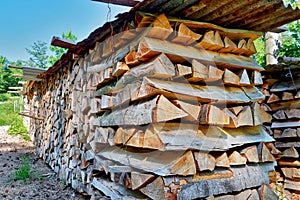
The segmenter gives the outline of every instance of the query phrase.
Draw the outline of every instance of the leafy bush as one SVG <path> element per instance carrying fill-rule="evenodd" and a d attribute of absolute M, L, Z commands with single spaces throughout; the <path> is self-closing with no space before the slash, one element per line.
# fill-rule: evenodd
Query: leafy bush
<path fill-rule="evenodd" d="M 11 100 L 10 102 L 6 102 L 2 104 L 0 104 L 0 126 L 7 126 L 11 125 L 18 116 L 18 113 L 19 111 L 14 112 L 14 104 Z"/>
<path fill-rule="evenodd" d="M 0 102 L 3 102 L 8 101 L 11 95 L 8 93 L 0 93 Z"/>
<path fill-rule="evenodd" d="M 8 130 L 8 134 L 12 135 L 16 135 L 20 134 L 23 138 L 23 139 L 28 140 L 30 140 L 30 138 L 28 134 L 27 128 L 24 126 L 22 117 L 18 116 L 17 116 L 11 124 Z"/>

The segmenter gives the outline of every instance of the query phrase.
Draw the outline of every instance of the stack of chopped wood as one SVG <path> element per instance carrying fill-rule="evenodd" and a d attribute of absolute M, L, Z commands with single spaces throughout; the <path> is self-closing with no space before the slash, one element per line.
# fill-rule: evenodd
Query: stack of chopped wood
<path fill-rule="evenodd" d="M 255 32 L 240 30 L 226 29 L 212 24 L 176 19 L 168 19 L 163 15 L 156 16 L 139 12 L 134 23 L 136 28 L 110 37 L 99 43 L 83 57 L 79 57 L 74 63 L 66 66 L 46 81 L 35 83 L 25 91 L 34 115 L 42 116 L 44 120 L 33 119 L 31 129 L 35 134 L 35 140 L 40 156 L 74 188 L 82 192 L 94 194 L 96 189 L 113 199 L 125 198 L 182 199 L 206 198 L 213 199 L 266 199 L 275 195 L 265 184 L 269 183 L 268 171 L 274 171 L 274 158 L 270 152 L 271 146 L 267 143 L 274 141 L 261 125 L 271 120 L 271 116 L 263 110 L 258 101 L 263 100 L 264 96 L 256 86 L 263 83 L 260 71 L 264 70 L 248 57 L 256 52 L 252 41 L 260 35 Z M 40 99 L 33 97 L 34 89 Z"/>
<path fill-rule="evenodd" d="M 278 170 L 284 178 L 284 188 L 296 193 L 300 193 L 300 180 L 298 174 L 300 174 L 300 170 L 299 151 L 300 143 L 299 139 L 300 135 L 300 70 L 300 60 L 285 58 L 280 58 L 283 63 L 276 65 L 271 65 L 266 67 L 263 91 L 267 97 L 263 108 L 272 115 L 272 122 L 270 125 L 270 131 L 276 141 L 275 146 L 278 150 L 272 152 L 278 159 Z"/>

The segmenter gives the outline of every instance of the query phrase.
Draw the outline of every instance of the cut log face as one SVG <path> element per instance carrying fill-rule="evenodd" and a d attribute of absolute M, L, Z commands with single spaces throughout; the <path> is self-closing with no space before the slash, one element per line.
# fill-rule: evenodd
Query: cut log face
<path fill-rule="evenodd" d="M 263 142 L 261 145 L 260 155 L 262 156 L 260 158 L 261 162 L 274 162 L 275 160 L 275 159 L 272 154 L 271 154 L 269 150 Z"/>
<path fill-rule="evenodd" d="M 161 14 L 155 19 L 151 25 L 152 27 L 150 31 L 148 32 L 147 36 L 149 37 L 161 39 L 167 39 L 169 35 L 173 32 L 173 30 L 170 24 L 168 19 L 167 18 L 164 14 Z"/>
<path fill-rule="evenodd" d="M 253 126 L 253 120 L 251 108 L 250 106 L 244 106 L 243 110 L 239 113 L 237 117 L 239 127 L 240 126 Z"/>
<path fill-rule="evenodd" d="M 240 80 L 239 76 L 234 73 L 228 69 L 225 69 L 223 79 L 224 84 L 235 85 L 240 85 Z"/>
<path fill-rule="evenodd" d="M 240 71 L 236 74 L 239 76 L 239 85 L 243 86 L 247 86 L 251 85 L 251 83 L 246 69 L 244 69 Z"/>
<path fill-rule="evenodd" d="M 223 48 L 224 46 L 223 42 L 220 35 L 218 31 L 209 31 L 205 33 L 202 39 L 197 45 L 198 47 L 203 48 L 209 50 L 216 51 Z"/>
<path fill-rule="evenodd" d="M 230 167 L 230 162 L 226 153 L 225 151 L 224 153 L 223 153 L 220 155 L 215 157 L 216 161 L 216 166 L 221 167 Z"/>
<path fill-rule="evenodd" d="M 291 147 L 283 151 L 281 157 L 292 158 L 299 158 L 299 156 L 298 151 L 293 147 Z"/>
<path fill-rule="evenodd" d="M 192 78 L 189 79 L 189 81 L 198 81 L 205 82 L 205 81 L 208 77 L 208 68 L 206 66 L 194 59 L 192 61 Z"/>
<path fill-rule="evenodd" d="M 288 109 L 284 111 L 286 115 L 289 119 L 294 118 L 300 118 L 300 109 Z"/>
<path fill-rule="evenodd" d="M 151 199 L 164 200 L 165 198 L 164 183 L 162 178 L 160 177 L 158 177 L 151 183 L 144 187 L 140 189 L 141 192 L 151 198 Z"/>
<path fill-rule="evenodd" d="M 254 85 L 262 85 L 263 83 L 262 77 L 260 72 L 255 70 L 254 70 L 252 74 L 252 81 Z"/>
<path fill-rule="evenodd" d="M 240 155 L 237 151 L 233 151 L 229 156 L 228 158 L 230 163 L 230 165 L 242 165 L 246 164 L 247 160 L 247 159 Z"/>
<path fill-rule="evenodd" d="M 197 164 L 198 166 L 199 171 L 209 170 L 212 171 L 214 170 L 216 163 L 215 158 L 211 155 L 209 153 L 201 152 L 194 152 L 194 156 Z"/>
<path fill-rule="evenodd" d="M 261 108 L 261 106 L 256 102 L 252 105 L 253 109 L 253 114 L 254 124 L 255 126 L 258 125 L 262 124 L 266 122 L 271 122 L 272 118 L 270 114 L 269 114 Z"/>
<path fill-rule="evenodd" d="M 257 152 L 257 148 L 254 144 L 254 146 L 251 146 L 246 148 L 241 151 L 241 155 L 245 157 L 246 158 L 248 162 L 252 162 L 256 163 L 259 162 L 258 151 Z"/>
<path fill-rule="evenodd" d="M 176 64 L 177 73 L 177 77 L 182 77 L 192 75 L 192 68 L 189 66 L 182 65 L 180 64 Z"/>
<path fill-rule="evenodd" d="M 117 77 L 121 76 L 122 75 L 128 71 L 130 69 L 127 64 L 122 62 L 117 62 L 119 63 L 116 63 L 114 67 L 112 72 L 112 76 Z"/>
<path fill-rule="evenodd" d="M 229 37 L 225 36 L 224 39 L 224 49 L 223 47 L 220 51 L 219 49 L 219 52 L 226 53 L 233 53 L 235 50 L 236 52 L 237 46 Z"/>
<path fill-rule="evenodd" d="M 203 36 L 201 35 L 196 33 L 191 30 L 183 23 L 182 22 L 179 26 L 177 31 L 177 35 L 172 40 L 172 42 L 180 43 L 185 45 L 189 45 L 189 44 L 193 43 L 198 40 Z"/>
<path fill-rule="evenodd" d="M 228 125 L 230 121 L 229 117 L 224 111 L 213 105 L 205 104 L 206 105 L 202 105 L 201 114 L 200 123 L 209 124 L 226 125 Z"/>
<path fill-rule="evenodd" d="M 132 189 L 134 190 L 139 189 L 143 187 L 151 182 L 155 179 L 155 176 L 151 174 L 144 174 L 136 172 L 131 172 L 131 179 Z"/>
<path fill-rule="evenodd" d="M 176 105 L 181 109 L 188 114 L 189 114 L 188 119 L 192 121 L 198 121 L 199 119 L 200 112 L 201 110 L 201 106 L 196 104 L 188 103 L 183 101 L 177 100 L 174 101 L 175 105 Z"/>
<path fill-rule="evenodd" d="M 211 82 L 219 80 L 221 80 L 224 73 L 224 71 L 219 69 L 218 68 L 211 65 L 209 65 L 208 68 L 208 79 L 207 77 L 206 82 Z"/>

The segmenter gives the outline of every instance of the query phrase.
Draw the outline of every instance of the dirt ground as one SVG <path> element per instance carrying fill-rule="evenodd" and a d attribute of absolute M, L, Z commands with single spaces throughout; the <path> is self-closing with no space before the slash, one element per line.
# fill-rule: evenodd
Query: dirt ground
<path fill-rule="evenodd" d="M 65 186 L 63 182 L 59 180 L 52 170 L 37 157 L 34 153 L 34 147 L 32 142 L 23 140 L 22 136 L 11 136 L 6 133 L 8 126 L 0 126 L 0 200 L 13 200 L 18 199 L 23 200 L 40 199 L 55 200 L 59 199 L 73 200 L 77 199 L 81 200 L 90 198 L 77 193 L 69 187 Z M 13 177 L 14 173 L 18 170 L 22 162 L 22 158 L 29 155 L 30 157 L 30 161 L 32 168 L 32 177 L 26 183 L 21 180 L 15 180 Z"/>

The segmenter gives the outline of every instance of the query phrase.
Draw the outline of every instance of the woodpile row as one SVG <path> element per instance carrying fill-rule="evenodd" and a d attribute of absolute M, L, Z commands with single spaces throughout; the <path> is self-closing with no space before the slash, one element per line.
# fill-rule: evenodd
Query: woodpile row
<path fill-rule="evenodd" d="M 267 66 L 266 70 L 264 73 L 264 84 L 262 88 L 262 91 L 267 97 L 263 106 L 264 110 L 272 114 L 272 123 L 269 124 L 268 129 L 276 141 L 272 154 L 275 156 L 278 163 L 277 171 L 279 172 L 275 180 L 284 182 L 283 187 L 291 192 L 294 196 L 300 192 L 300 180 L 298 174 L 300 174 L 300 168 L 299 151 L 300 143 L 299 139 L 300 135 L 300 66 L 300 60 L 292 62 L 295 59 L 287 58 L 280 58 L 283 59 L 282 64 Z M 289 195 L 287 191 L 287 195 Z"/>
<path fill-rule="evenodd" d="M 138 13 L 134 21 L 130 23 L 118 34 L 109 37 L 98 43 L 86 55 L 78 57 L 75 61 L 63 67 L 55 74 L 39 83 L 30 81 L 25 88 L 25 94 L 33 116 L 31 123 L 31 131 L 34 135 L 38 153 L 66 182 L 79 191 L 96 196 L 98 192 L 113 199 L 125 198 L 176 199 L 193 199 L 197 198 L 220 199 L 260 199 L 277 198 L 267 185 L 269 181 L 268 173 L 274 170 L 275 160 L 271 153 L 273 138 L 267 133 L 262 124 L 271 120 L 271 116 L 257 103 L 265 98 L 258 86 L 263 85 L 261 73 L 263 68 L 257 65 L 249 56 L 256 52 L 253 42 L 260 34 L 251 31 L 226 29 L 212 24 L 169 18 L 164 15 L 155 16 L 150 14 Z"/>

